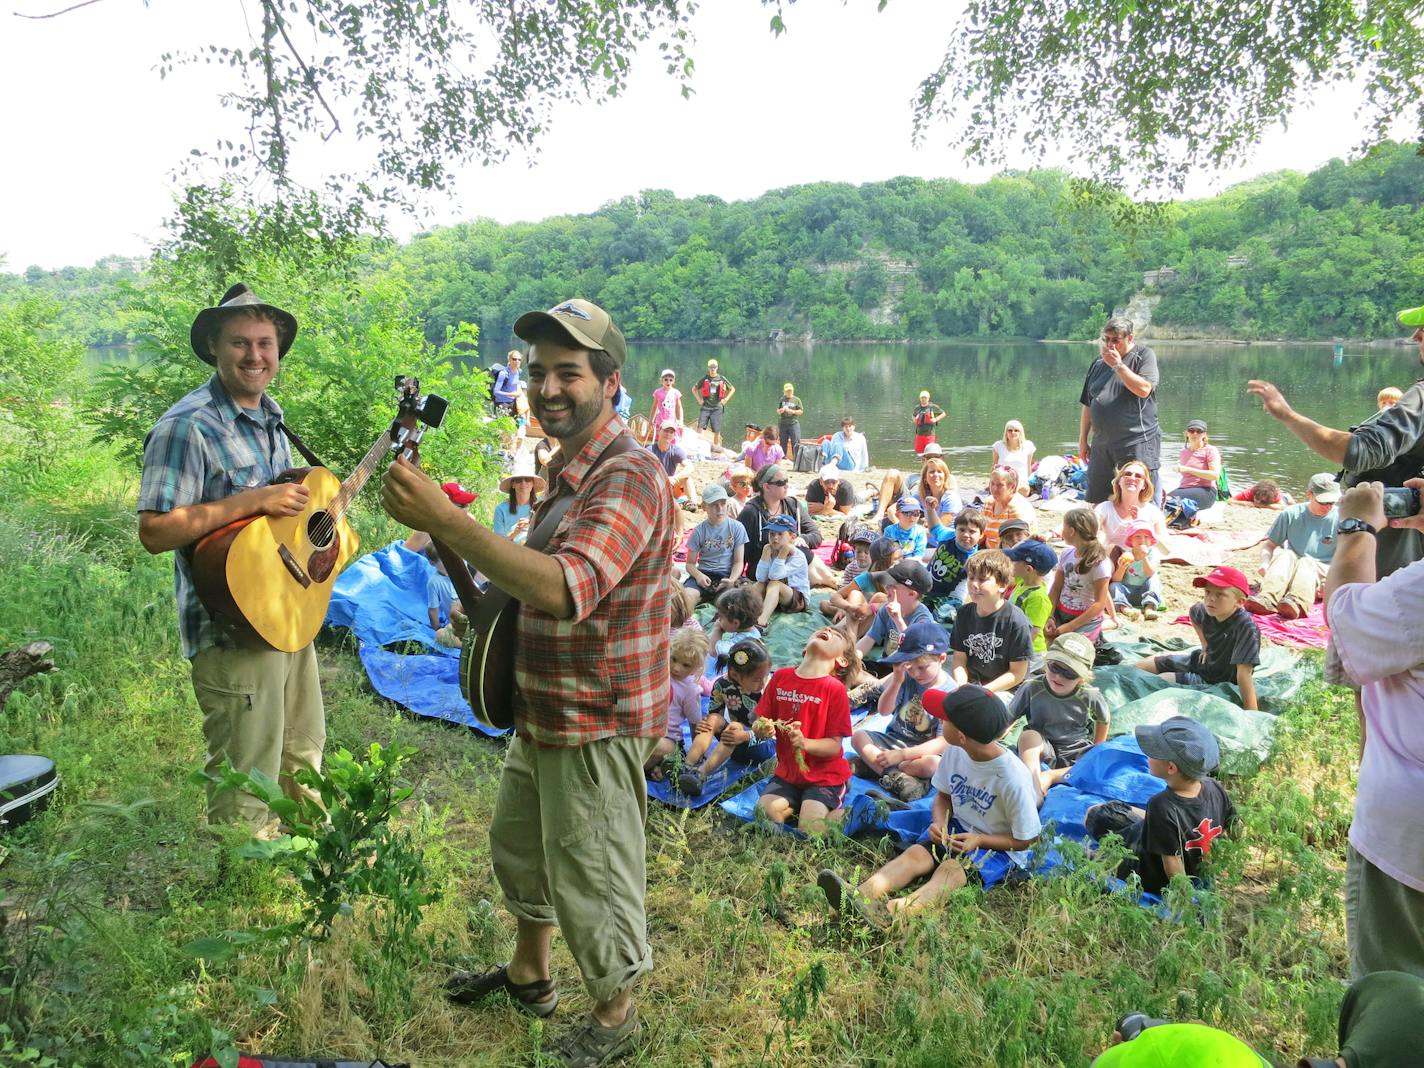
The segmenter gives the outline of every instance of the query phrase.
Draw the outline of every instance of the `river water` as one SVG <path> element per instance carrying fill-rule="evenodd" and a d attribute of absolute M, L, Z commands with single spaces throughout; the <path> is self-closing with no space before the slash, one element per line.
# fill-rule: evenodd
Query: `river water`
<path fill-rule="evenodd" d="M 632 345 L 624 379 L 635 398 L 635 411 L 648 412 L 661 368 L 673 368 L 686 395 L 702 375 L 707 359 L 715 357 L 737 392 L 727 412 L 724 438 L 740 441 L 744 424 L 773 422 L 782 382 L 792 381 L 807 411 L 801 427 L 806 438 L 836 431 L 843 414 L 852 414 L 869 441 L 871 460 L 877 466 L 913 466 L 911 411 L 922 388 L 950 413 L 937 432 L 954 471 L 967 475 L 988 472 L 991 446 L 1010 417 L 1022 421 L 1040 456 L 1076 449 L 1081 380 L 1097 349 L 1094 344 L 924 342 L 905 344 L 730 345 L 641 343 Z M 1299 411 L 1331 427 L 1349 428 L 1375 410 L 1375 394 L 1387 384 L 1405 388 L 1420 375 L 1415 345 L 1347 348 L 1339 359 L 1328 346 L 1155 342 L 1161 373 L 1158 401 L 1168 463 L 1175 463 L 1185 422 L 1198 417 L 1210 424 L 1210 441 L 1221 449 L 1233 485 L 1271 476 L 1299 495 L 1311 474 L 1330 466 L 1308 451 L 1245 392 L 1247 380 L 1264 377 L 1276 383 Z M 128 349 L 91 350 L 90 365 L 134 358 Z M 483 363 L 498 361 L 505 347 L 497 342 Z M 685 395 L 685 414 L 694 422 L 696 405 Z"/>
<path fill-rule="evenodd" d="M 836 431 L 843 413 L 854 416 L 876 466 L 913 466 L 911 412 L 922 388 L 950 413 L 937 430 L 953 470 L 968 475 L 989 470 L 991 447 L 1008 419 L 1018 418 L 1042 455 L 1076 450 L 1082 379 L 1097 350 L 1096 344 L 994 343 L 926 343 L 900 344 L 824 344 L 785 347 L 633 344 L 624 378 L 635 397 L 635 410 L 648 412 L 661 368 L 676 370 L 689 422 L 694 420 L 695 405 L 687 395 L 703 374 L 707 358 L 717 358 L 724 376 L 738 389 L 725 418 L 724 439 L 740 438 L 745 424 L 775 422 L 775 404 L 784 381 L 792 381 L 808 415 L 802 418 L 803 438 Z M 1275 381 L 1296 409 L 1329 426 L 1348 428 L 1375 410 L 1376 392 L 1387 384 L 1405 388 L 1420 375 L 1415 345 L 1349 349 L 1337 361 L 1330 346 L 1253 345 L 1154 342 L 1160 365 L 1159 410 L 1168 462 L 1175 464 L 1187 421 L 1204 418 L 1234 485 L 1270 476 L 1299 495 L 1311 474 L 1330 466 L 1306 449 L 1245 392 L 1252 377 Z"/>

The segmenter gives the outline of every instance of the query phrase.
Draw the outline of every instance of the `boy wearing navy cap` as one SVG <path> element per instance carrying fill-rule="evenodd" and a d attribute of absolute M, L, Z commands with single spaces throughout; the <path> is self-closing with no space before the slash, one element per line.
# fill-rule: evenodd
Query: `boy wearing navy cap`
<path fill-rule="evenodd" d="M 881 661 L 894 669 L 878 700 L 877 712 L 892 716 L 884 731 L 856 730 L 851 740 L 858 757 L 851 762 L 857 776 L 877 780 L 881 788 L 904 802 L 916 801 L 928 792 L 930 781 L 948 744 L 923 708 L 922 695 L 930 688 L 949 690 L 955 686 L 944 667 L 949 648 L 949 635 L 941 626 L 923 621 L 908 627 L 897 651 Z"/>
<path fill-rule="evenodd" d="M 1044 627 L 1053 610 L 1053 605 L 1044 578 L 1053 572 L 1057 565 L 1057 553 L 1041 540 L 1029 538 L 1003 551 L 1012 564 L 1015 586 L 1010 601 L 1022 611 L 1031 628 L 1033 652 L 1030 656 L 1029 671 L 1035 673 L 1041 670 L 1047 648 Z M 1004 532 L 1001 525 L 1001 546 L 1003 542 Z"/>
<path fill-rule="evenodd" d="M 934 622 L 932 615 L 922 602 L 932 589 L 932 580 L 926 567 L 917 560 L 903 559 L 886 571 L 872 573 L 873 583 L 888 596 L 886 603 L 878 609 L 865 635 L 858 641 L 858 650 L 863 655 L 875 646 L 882 646 L 886 656 L 895 652 L 907 628 L 919 622 Z M 880 677 L 885 674 L 884 659 L 867 661 L 867 667 Z"/>
<path fill-rule="evenodd" d="M 1033 783 L 1024 764 L 998 741 L 1012 724 L 1007 709 L 999 697 L 979 686 L 967 685 L 950 692 L 931 688 L 922 695 L 925 712 L 944 721 L 943 734 L 947 746 L 931 782 L 936 792 L 929 829 L 920 841 L 879 869 L 854 890 L 834 871 L 823 869 L 816 880 L 835 911 L 849 906 L 861 919 L 875 927 L 887 927 L 893 913 L 914 911 L 933 905 L 977 874 L 972 855 L 979 850 L 1004 850 L 1016 864 L 1025 865 L 1042 828 Z M 891 893 L 928 874 L 930 880 L 910 894 L 881 904 Z"/>
<path fill-rule="evenodd" d="M 1197 686 L 1235 681 L 1239 689 L 1243 708 L 1254 711 L 1258 706 L 1253 672 L 1260 659 L 1260 633 L 1254 618 L 1242 605 L 1251 592 L 1245 575 L 1236 568 L 1221 566 L 1193 580 L 1193 586 L 1205 589 L 1203 599 L 1189 609 L 1189 617 L 1198 638 L 1199 648 L 1187 653 L 1151 656 L 1138 661 L 1136 667 L 1179 684 Z"/>
<path fill-rule="evenodd" d="M 1139 745 L 1148 758 L 1149 772 L 1166 781 L 1167 787 L 1149 801 L 1145 810 L 1113 801 L 1088 808 L 1084 822 L 1090 834 L 1097 838 L 1116 830 L 1135 855 L 1124 860 L 1117 873 L 1123 879 L 1136 872 L 1145 891 L 1159 895 L 1174 875 L 1183 874 L 1196 881 L 1217 837 L 1230 829 L 1238 817 L 1233 802 L 1212 775 L 1220 761 L 1218 742 L 1207 727 L 1187 717 L 1173 716 L 1158 724 L 1139 725 L 1134 732 Z"/>

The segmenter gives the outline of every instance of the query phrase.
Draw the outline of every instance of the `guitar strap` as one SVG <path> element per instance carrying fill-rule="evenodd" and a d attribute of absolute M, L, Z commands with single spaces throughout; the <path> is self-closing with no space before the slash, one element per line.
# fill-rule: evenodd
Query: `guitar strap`
<path fill-rule="evenodd" d="M 538 507 L 537 522 L 526 539 L 524 546 L 541 552 L 551 539 L 562 518 L 577 496 L 577 492 L 566 492 L 567 484 L 560 481 L 560 490 Z M 640 448 L 628 432 L 623 432 L 606 447 L 595 460 L 584 477 L 586 481 L 604 460 Z"/>
<path fill-rule="evenodd" d="M 325 467 L 321 460 L 308 448 L 299 436 L 286 425 L 284 421 L 279 421 L 279 427 L 307 463 L 315 467 Z"/>

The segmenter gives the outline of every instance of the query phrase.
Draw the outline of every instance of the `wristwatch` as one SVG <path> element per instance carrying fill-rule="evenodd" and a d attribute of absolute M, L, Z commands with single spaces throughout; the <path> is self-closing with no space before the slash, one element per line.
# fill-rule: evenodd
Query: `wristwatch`
<path fill-rule="evenodd" d="M 1351 517 L 1341 521 L 1337 527 L 1337 535 L 1351 534 L 1361 532 L 1376 535 L 1378 530 L 1371 524 L 1363 520 Z"/>

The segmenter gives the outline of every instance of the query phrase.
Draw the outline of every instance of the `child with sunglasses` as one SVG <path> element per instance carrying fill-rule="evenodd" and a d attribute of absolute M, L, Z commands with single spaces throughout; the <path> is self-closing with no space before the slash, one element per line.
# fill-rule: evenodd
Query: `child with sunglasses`
<path fill-rule="evenodd" d="M 1100 691 L 1091 685 L 1095 655 L 1094 643 L 1081 633 L 1070 632 L 1059 635 L 1044 654 L 1045 670 L 1042 676 L 1035 677 L 1019 690 L 1009 708 L 1014 721 L 1023 716 L 1028 721 L 1017 743 L 1018 753 L 1033 779 L 1040 807 L 1049 788 L 1063 779 L 1084 753 L 1107 738 L 1112 716 Z"/>

